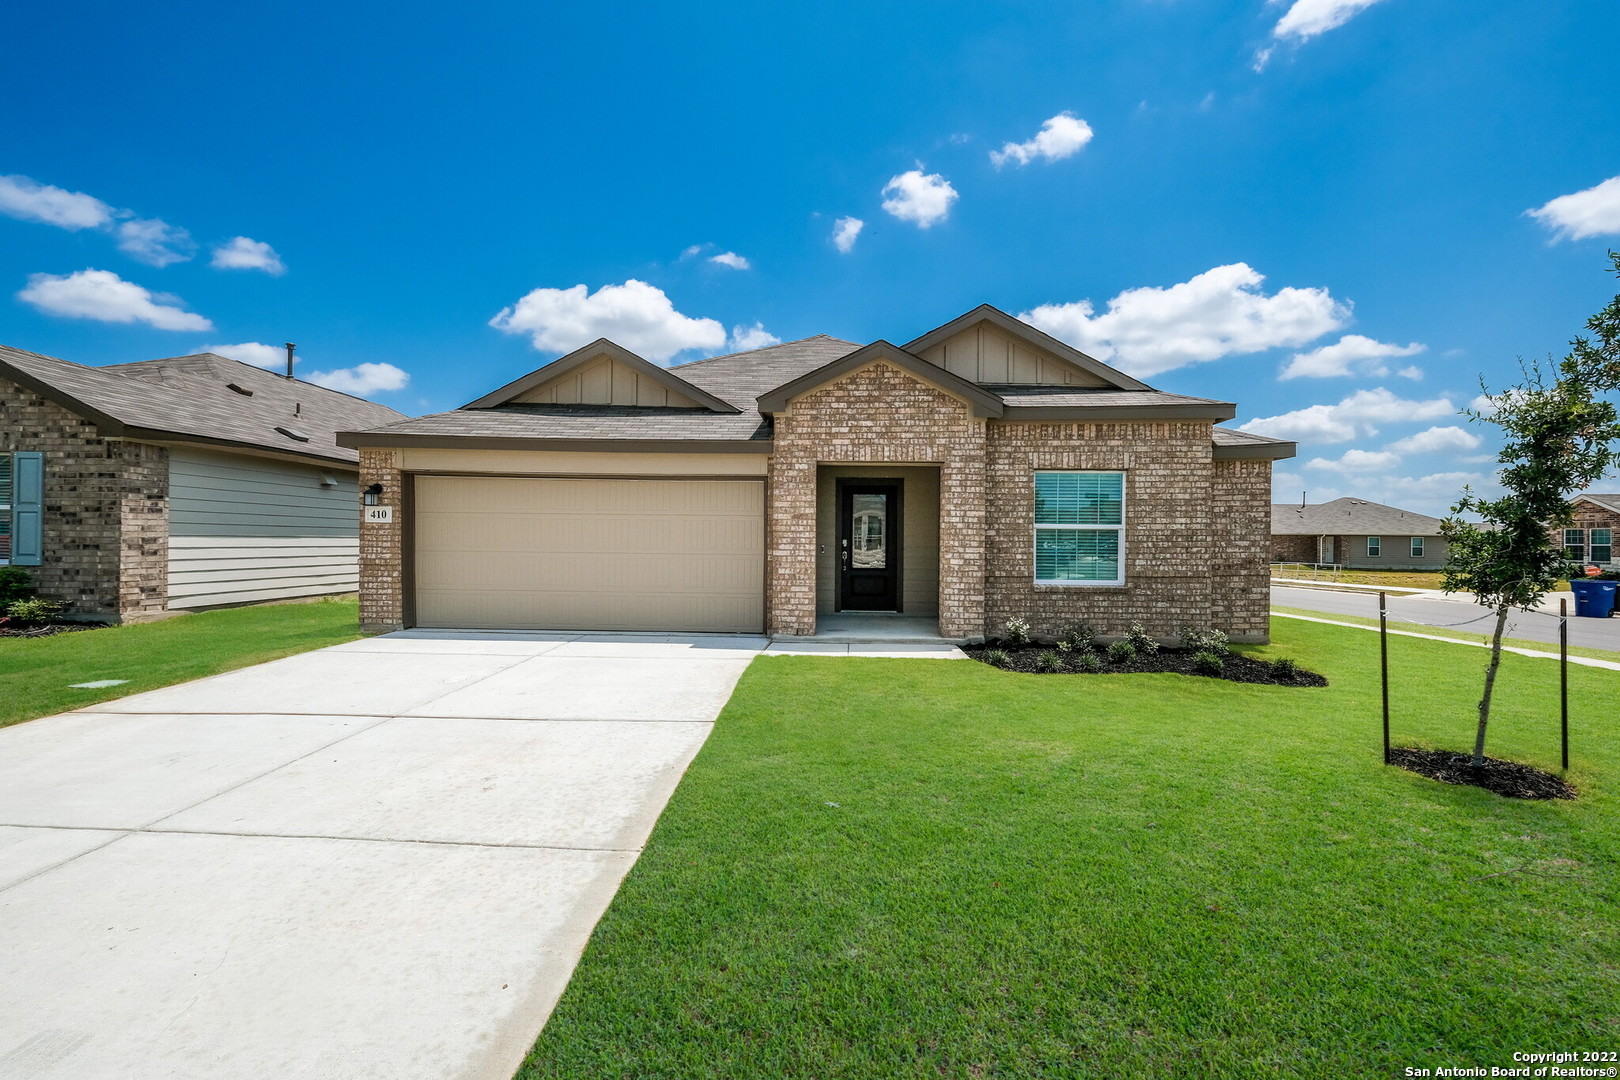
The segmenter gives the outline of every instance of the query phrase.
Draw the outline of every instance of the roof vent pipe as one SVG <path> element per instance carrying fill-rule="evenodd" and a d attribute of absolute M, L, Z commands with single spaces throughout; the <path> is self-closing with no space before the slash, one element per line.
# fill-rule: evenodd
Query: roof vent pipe
<path fill-rule="evenodd" d="M 294 378 L 294 354 L 296 347 L 295 343 L 285 342 L 286 356 L 286 366 L 285 377 L 290 380 Z"/>

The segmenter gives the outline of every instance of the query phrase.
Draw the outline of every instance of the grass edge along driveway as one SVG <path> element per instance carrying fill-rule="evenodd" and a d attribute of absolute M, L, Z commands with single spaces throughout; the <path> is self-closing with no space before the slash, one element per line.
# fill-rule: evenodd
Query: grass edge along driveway
<path fill-rule="evenodd" d="M 351 599 L 324 599 L 314 601 L 234 608 L 185 615 L 163 620 L 55 635 L 47 638 L 0 638 L 0 727 L 352 640 L 360 637 L 357 602 Z M 73 689 L 71 684 L 108 679 L 129 680 L 125 685 L 98 689 Z"/>
<path fill-rule="evenodd" d="M 1358 630 L 1280 620 L 1265 656 L 1289 655 L 1334 681 L 1323 690 L 1238 685 L 1183 676 L 1029 676 L 966 662 L 763 657 L 752 664 L 613 903 L 519 1077 L 1178 1077 L 1393 1076 L 1410 1067 L 1511 1065 L 1513 1051 L 1620 1045 L 1620 947 L 1614 933 L 1620 839 L 1612 781 L 1620 762 L 1611 712 L 1620 674 L 1572 669 L 1575 802 L 1525 803 L 1434 782 L 1379 763 L 1377 637 Z M 1466 746 L 1483 661 L 1472 648 L 1392 638 L 1394 727 L 1403 744 Z M 1508 655 L 1493 725 L 1492 754 L 1557 767 L 1557 665 Z"/>

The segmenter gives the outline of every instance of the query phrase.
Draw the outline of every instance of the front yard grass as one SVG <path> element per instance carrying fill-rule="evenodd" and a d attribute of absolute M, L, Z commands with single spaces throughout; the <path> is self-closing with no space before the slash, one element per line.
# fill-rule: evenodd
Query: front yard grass
<path fill-rule="evenodd" d="M 1018 675 L 973 662 L 778 657 L 752 664 L 595 935 L 520 1078 L 1261 1077 L 1401 1076 L 1405 1067 L 1513 1065 L 1513 1051 L 1620 1047 L 1620 826 L 1615 795 L 1618 673 L 1571 669 L 1574 802 L 1520 802 L 1381 765 L 1376 635 L 1279 619 L 1264 657 L 1289 656 L 1333 681 L 1326 689 L 1254 686 L 1175 675 Z M 1466 747 L 1484 653 L 1439 642 L 1391 638 L 1396 744 Z M 1557 769 L 1556 664 L 1507 655 L 1489 752 Z"/>
<path fill-rule="evenodd" d="M 334 599 L 203 612 L 155 622 L 68 633 L 44 638 L 0 638 L 0 727 L 250 665 L 358 638 L 357 602 L 351 599 Z M 129 680 L 125 685 L 99 689 L 72 689 L 71 684 L 109 679 Z"/>

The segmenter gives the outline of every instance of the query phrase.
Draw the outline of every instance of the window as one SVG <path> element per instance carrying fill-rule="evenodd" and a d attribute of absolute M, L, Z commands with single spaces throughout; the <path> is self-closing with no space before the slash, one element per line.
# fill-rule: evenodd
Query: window
<path fill-rule="evenodd" d="M 1381 537 L 1368 536 L 1366 542 L 1366 553 L 1368 557 L 1381 557 Z"/>
<path fill-rule="evenodd" d="M 36 452 L 0 453 L 0 565 L 39 565 L 41 560 L 42 491 L 43 483 L 43 454 Z"/>
<path fill-rule="evenodd" d="M 1612 530 L 1607 528 L 1592 528 L 1590 532 L 1590 539 L 1589 558 L 1592 563 L 1607 563 L 1612 561 Z"/>
<path fill-rule="evenodd" d="M 1410 537 L 1410 554 L 1412 558 L 1422 558 L 1424 555 L 1425 541 L 1423 537 Z"/>
<path fill-rule="evenodd" d="M 1585 557 L 1585 529 L 1565 529 L 1563 533 L 1564 557 L 1573 561 L 1582 561 Z"/>
<path fill-rule="evenodd" d="M 1036 583 L 1068 585 L 1123 585 L 1123 532 L 1124 472 L 1039 471 L 1035 473 L 1035 579 Z"/>

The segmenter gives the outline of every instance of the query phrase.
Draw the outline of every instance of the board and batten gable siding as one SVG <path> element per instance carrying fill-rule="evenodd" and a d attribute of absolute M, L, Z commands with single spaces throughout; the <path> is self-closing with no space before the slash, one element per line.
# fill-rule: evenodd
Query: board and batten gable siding
<path fill-rule="evenodd" d="M 168 608 L 178 610 L 351 592 L 358 588 L 358 492 L 356 474 L 340 468 L 298 464 L 242 455 L 174 448 L 170 452 Z"/>

